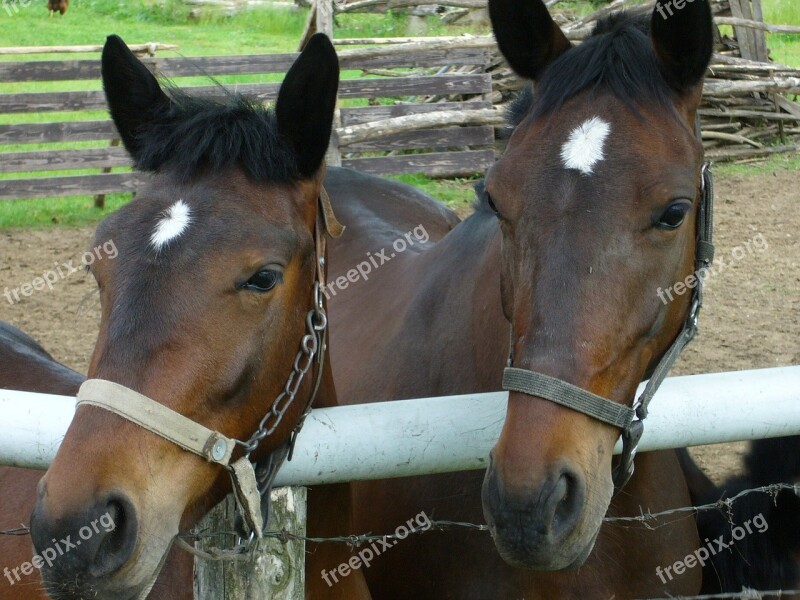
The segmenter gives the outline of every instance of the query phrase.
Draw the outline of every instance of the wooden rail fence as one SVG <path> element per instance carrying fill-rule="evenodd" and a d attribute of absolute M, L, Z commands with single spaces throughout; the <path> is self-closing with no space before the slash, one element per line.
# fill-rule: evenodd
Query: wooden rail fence
<path fill-rule="evenodd" d="M 106 111 L 105 97 L 99 88 L 100 68 L 98 59 L 62 59 L 56 60 L 0 62 L 0 87 L 13 90 L 23 83 L 59 84 L 59 91 L 14 91 L 0 94 L 0 118 L 5 117 L 5 124 L 0 124 L 0 173 L 14 177 L 0 179 L 0 200 L 134 192 L 145 176 L 129 171 L 129 159 L 123 148 L 112 144 L 119 137 L 110 119 L 89 111 Z M 483 72 L 490 55 L 486 47 L 453 47 L 447 44 L 419 48 L 412 44 L 404 49 L 384 47 L 342 51 L 340 58 L 343 75 L 339 90 L 340 106 L 339 123 L 343 128 L 356 127 L 391 118 L 440 112 L 490 109 L 491 76 Z M 432 176 L 454 176 L 482 172 L 493 160 L 494 131 L 490 124 L 439 126 L 435 119 L 401 131 L 387 132 L 378 127 L 372 134 L 333 140 L 343 155 L 342 165 L 375 174 L 422 173 Z M 264 75 L 285 73 L 298 55 L 294 54 L 192 57 L 146 56 L 142 58 L 155 74 L 171 79 L 193 76 Z M 277 81 L 226 85 L 265 102 L 274 100 L 280 85 Z M 207 85 L 180 86 L 193 94 L 219 95 L 219 88 L 210 81 Z M 54 113 L 53 122 L 40 122 L 42 113 Z M 68 89 L 86 86 L 86 81 L 97 82 L 95 89 Z M 23 122 L 6 115 L 24 116 Z M 91 142 L 77 147 L 71 142 Z"/>

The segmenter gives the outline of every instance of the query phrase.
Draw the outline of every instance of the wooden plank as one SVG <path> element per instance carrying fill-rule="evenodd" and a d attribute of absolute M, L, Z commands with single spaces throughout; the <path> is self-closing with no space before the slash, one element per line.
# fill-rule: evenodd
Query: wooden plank
<path fill-rule="evenodd" d="M 763 111 L 745 110 L 728 110 L 710 109 L 698 109 L 698 113 L 702 116 L 726 118 L 731 119 L 756 119 L 786 121 L 797 121 L 798 117 L 791 114 L 782 114 Z"/>
<path fill-rule="evenodd" d="M 48 143 L 50 142 L 81 141 L 110 140 L 119 136 L 112 122 L 108 121 L 82 121 L 43 123 L 0 125 L 0 144 Z"/>
<path fill-rule="evenodd" d="M 405 8 L 421 6 L 430 6 L 430 5 L 462 8 L 477 9 L 486 8 L 488 4 L 488 0 L 389 0 L 387 5 L 389 9 Z"/>
<path fill-rule="evenodd" d="M 288 70 L 298 55 L 294 53 L 288 54 L 181 57 L 157 59 L 149 58 L 140 59 L 146 64 L 156 66 L 160 75 L 168 77 L 239 74 L 283 73 Z M 61 60 L 57 61 L 20 62 L 0 63 L 0 81 L 8 82 L 39 81 L 94 80 L 101 77 L 99 60 Z"/>
<path fill-rule="evenodd" d="M 330 39 L 334 38 L 333 29 L 333 14 L 334 10 L 333 3 L 334 0 L 315 0 L 316 8 L 316 32 L 323 33 Z"/>
<path fill-rule="evenodd" d="M 485 109 L 492 109 L 492 103 L 485 101 L 471 101 L 467 102 L 448 102 L 417 104 L 402 104 L 344 108 L 341 109 L 341 123 L 342 127 L 413 114 L 421 114 L 439 111 L 451 111 Z"/>
<path fill-rule="evenodd" d="M 101 52 L 103 49 L 103 45 L 75 45 L 73 46 L 36 46 L 14 47 L 4 47 L 0 48 L 0 55 L 16 55 L 39 54 L 64 53 L 82 53 Z M 173 44 L 151 43 L 143 44 L 129 44 L 128 48 L 135 54 L 147 53 L 152 54 L 158 51 L 167 50 L 176 50 L 179 46 Z"/>
<path fill-rule="evenodd" d="M 106 147 L 108 148 L 74 149 L 67 149 L 43 151 L 23 152 L 0 153 L 0 173 L 66 170 L 96 168 L 127 167 L 131 166 L 130 157 L 122 147 Z"/>
<path fill-rule="evenodd" d="M 142 61 L 157 68 L 160 75 L 172 78 L 188 76 L 206 76 L 282 73 L 287 72 L 297 57 L 296 53 L 275 54 L 155 58 L 143 58 Z M 365 69 L 478 65 L 487 63 L 489 58 L 488 48 L 476 47 L 446 47 L 427 49 L 395 49 L 387 48 L 373 49 L 371 56 L 358 51 L 341 53 L 340 64 L 341 69 Z M 0 81 L 8 82 L 97 80 L 101 77 L 99 60 L 57 60 L 50 61 L 0 62 Z"/>
<path fill-rule="evenodd" d="M 366 69 L 420 67 L 458 66 L 484 65 L 488 64 L 490 57 L 489 47 L 449 47 L 425 49 L 411 49 L 405 50 L 388 47 L 372 49 L 375 54 L 371 56 L 359 56 L 355 50 L 353 56 L 348 56 L 348 52 L 343 52 L 340 58 L 340 65 L 343 70 L 352 69 Z"/>
<path fill-rule="evenodd" d="M 88 91 L 48 92 L 36 92 L 9 94 L 0 95 L 0 114 L 38 113 L 60 111 L 103 110 L 107 107 L 104 94 L 101 90 L 92 90 Z"/>
<path fill-rule="evenodd" d="M 759 60 L 756 47 L 756 42 L 753 29 L 738 26 L 734 26 L 735 37 L 739 45 L 742 58 L 758 61 Z M 751 20 L 753 16 L 751 11 L 750 0 L 729 0 L 732 15 L 736 18 Z"/>
<path fill-rule="evenodd" d="M 491 75 L 487 74 L 417 76 L 393 78 L 357 79 L 340 81 L 339 98 L 361 98 L 430 95 L 475 94 L 483 94 L 491 91 Z M 60 111 L 101 110 L 106 108 L 104 92 L 98 91 L 34 93 L 25 93 L 0 95 L 0 113 L 34 113 Z M 276 98 L 280 83 L 259 83 L 257 84 L 238 84 L 227 86 L 229 90 L 252 96 L 261 101 L 270 101 Z M 220 96 L 219 86 L 195 86 L 182 88 L 186 93 L 199 95 Z"/>
<path fill-rule="evenodd" d="M 113 174 L 102 174 L 35 178 L 37 179 L 19 179 L 3 180 L 0 186 L 0 200 L 7 200 L 23 198 L 60 197 L 116 193 L 123 192 L 136 192 L 148 180 L 149 176 L 142 173 L 115 173 Z"/>
<path fill-rule="evenodd" d="M 287 72 L 299 54 L 295 53 L 277 54 L 185 57 L 174 57 L 155 59 L 159 74 L 171 78 L 183 76 L 198 76 L 211 75 L 283 73 Z"/>
<path fill-rule="evenodd" d="M 344 150 L 348 152 L 364 152 L 415 149 L 439 149 L 469 146 L 484 146 L 494 144 L 494 128 L 490 126 L 476 126 L 474 127 L 448 127 L 435 129 L 405 132 L 349 145 Z"/>
<path fill-rule="evenodd" d="M 764 31 L 771 33 L 800 34 L 800 27 L 789 25 L 775 25 L 766 23 L 756 20 L 750 20 L 732 17 L 715 17 L 715 22 L 719 25 L 728 25 L 737 26 Z"/>
<path fill-rule="evenodd" d="M 502 112 L 494 109 L 481 109 L 483 110 L 445 111 L 438 111 L 425 114 L 415 114 L 336 129 L 337 142 L 340 148 L 348 147 L 354 144 L 383 138 L 387 136 L 414 131 L 445 127 L 466 126 L 492 126 L 505 124 L 505 118 Z"/>
<path fill-rule="evenodd" d="M 343 159 L 343 166 L 355 169 L 367 173 L 381 175 L 391 174 L 420 173 L 433 177 L 442 177 L 463 176 L 482 173 L 495 162 L 494 152 L 490 150 L 450 152 L 379 157 Z"/>
<path fill-rule="evenodd" d="M 376 79 L 346 80 L 341 82 L 339 93 L 340 98 L 358 98 L 431 95 L 480 94 L 491 92 L 491 74 L 471 74 L 469 75 L 445 75 Z"/>
<path fill-rule="evenodd" d="M 757 59 L 762 62 L 768 62 L 769 58 L 766 40 L 766 36 L 764 30 L 756 29 L 751 31 L 755 42 L 755 47 L 757 55 Z M 761 0 L 752 0 L 752 12 L 754 21 L 763 23 L 763 11 L 762 9 Z"/>
<path fill-rule="evenodd" d="M 100 75 L 100 64 L 98 60 L 59 60 L 52 61 L 0 62 L 0 81 L 7 82 L 49 81 L 68 80 L 81 80 L 98 79 Z"/>
<path fill-rule="evenodd" d="M 333 40 L 334 46 L 371 45 L 389 45 L 415 43 L 428 44 L 445 42 L 450 43 L 458 43 L 466 41 L 480 40 L 488 47 L 497 46 L 493 36 L 480 36 L 470 35 L 468 36 L 425 36 L 403 37 L 379 37 L 357 38 L 337 38 Z"/>

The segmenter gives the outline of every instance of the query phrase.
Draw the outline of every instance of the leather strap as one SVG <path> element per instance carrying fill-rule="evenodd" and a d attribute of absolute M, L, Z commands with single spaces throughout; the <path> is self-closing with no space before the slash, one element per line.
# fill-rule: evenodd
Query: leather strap
<path fill-rule="evenodd" d="M 518 368 L 509 367 L 504 370 L 502 385 L 504 390 L 518 392 L 545 399 L 577 411 L 613 426 L 620 428 L 627 428 L 633 420 L 635 413 L 630 407 L 615 403 L 586 390 L 562 380 L 540 373 Z"/>
<path fill-rule="evenodd" d="M 79 390 L 77 406 L 90 405 L 102 408 L 138 425 L 159 436 L 213 463 L 228 467 L 235 444 L 233 440 L 216 431 L 210 429 L 137 392 L 119 384 L 107 380 L 89 379 L 82 384 Z"/>

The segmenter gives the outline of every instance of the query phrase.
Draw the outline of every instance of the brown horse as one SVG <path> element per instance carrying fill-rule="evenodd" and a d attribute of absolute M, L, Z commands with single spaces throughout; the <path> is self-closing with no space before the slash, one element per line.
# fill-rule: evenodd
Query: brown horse
<path fill-rule="evenodd" d="M 336 198 L 354 198 L 357 206 L 374 208 L 377 212 L 372 219 L 363 218 L 356 223 L 339 246 L 343 249 L 367 230 L 374 234 L 382 231 L 388 243 L 394 240 L 393 229 L 407 231 L 424 222 L 431 243 L 416 243 L 413 252 L 424 250 L 451 230 L 458 222 L 458 217 L 428 196 L 408 186 L 345 169 L 330 168 L 326 174 L 324 186 Z M 0 388 L 74 396 L 85 377 L 54 360 L 41 345 L 24 333 L 8 324 L 0 322 Z M 0 487 L 5 493 L 0 509 L 0 530 L 12 530 L 28 522 L 37 500 L 36 488 L 43 475 L 41 471 L 0 466 Z M 192 585 L 193 557 L 179 548 L 172 548 L 148 600 L 191 600 L 193 593 Z M 0 600 L 48 600 L 37 572 L 19 581 L 10 569 L 12 579 L 0 578 Z M 0 536 L 0 562 L 11 569 L 31 560 L 34 552 L 29 536 Z M 327 526 L 329 535 L 336 535 L 343 527 L 337 519 L 330 520 L 331 507 L 324 506 L 311 512 L 309 520 L 317 530 Z M 327 563 L 339 564 L 348 558 L 341 546 L 325 545 L 319 549 Z M 359 598 L 345 586 L 338 586 L 335 590 L 316 597 Z M 353 578 L 351 584 L 360 587 L 360 594 L 368 594 L 358 578 Z"/>
<path fill-rule="evenodd" d="M 204 412 L 210 424 L 216 417 L 244 427 L 264 410 L 261 398 L 274 390 L 261 381 L 280 359 L 275 354 L 293 355 L 292 341 L 284 331 L 302 311 L 292 306 L 293 296 L 304 299 L 303 280 L 308 268 L 310 203 L 323 170 L 287 182 L 274 181 L 286 149 L 311 170 L 325 138 L 324 107 L 303 103 L 303 98 L 327 98 L 332 84 L 334 63 L 330 47 L 318 39 L 308 48 L 283 85 L 277 109 L 296 106 L 295 113 L 274 116 L 254 109 L 233 95 L 225 106 L 177 96 L 168 104 L 157 84 L 113 37 L 104 54 L 104 80 L 114 118 L 128 148 L 141 167 L 158 172 L 154 186 L 100 228 L 98 240 L 111 236 L 126 248 L 106 271 L 94 273 L 103 289 L 103 322 L 91 371 L 141 386 L 186 413 Z M 230 479 L 153 436 L 99 410 L 81 408 L 60 456 L 74 455 L 80 442 L 92 448 L 91 460 L 58 459 L 43 485 L 43 505 L 56 502 L 90 512 L 94 496 L 111 496 L 157 494 L 172 507 L 157 516 L 150 505 L 135 506 L 123 517 L 137 520 L 138 545 L 150 545 L 152 553 L 144 562 L 160 560 L 164 538 L 152 540 L 159 519 L 177 513 L 183 531 L 230 489 Z M 323 185 L 336 198 L 349 198 L 364 208 L 374 201 L 394 227 L 411 228 L 424 221 L 430 241 L 416 243 L 413 253 L 429 247 L 459 222 L 453 213 L 409 186 L 342 169 L 329 170 Z M 0 325 L 0 387 L 73 396 L 85 378 L 53 360 L 35 341 L 9 326 Z M 73 554 L 81 564 L 69 565 L 75 578 L 65 582 L 46 572 L 53 597 L 69 598 L 96 591 L 105 598 L 130 598 L 144 588 L 131 578 L 141 568 L 133 556 L 119 571 L 100 578 L 92 556 Z M 40 471 L 0 467 L 5 499 L 0 506 L 0 529 L 11 529 L 27 522 L 36 504 Z M 165 203 L 178 197 L 199 211 L 201 231 L 154 256 L 145 228 L 160 219 Z M 152 600 L 192 598 L 192 556 L 173 547 L 148 598 Z M 0 536 L 0 561 L 12 568 L 32 560 L 31 538 Z M 244 276 L 265 260 L 278 261 L 283 280 L 275 291 L 260 290 Z M 34 574 L 29 581 L 0 582 L 0 599 L 47 598 Z M 350 600 L 370 598 L 362 578 L 353 577 L 323 597 Z M 117 560 L 124 540 L 108 534 L 94 556 L 100 561 Z M 335 565 L 349 558 L 344 546 L 327 544 L 318 549 L 317 556 Z M 340 521 L 328 519 L 332 508 L 310 511 L 309 526 L 321 530 Z M 328 368 L 317 396 L 319 406 L 336 404 Z M 357 222 L 349 239 L 358 238 L 359 229 L 381 227 L 377 217 Z M 180 489 L 164 494 L 176 481 L 170 469 L 183 469 Z M 231 277 L 248 284 L 240 289 L 219 289 Z M 326 75 L 315 84 L 310 81 L 309 65 Z M 177 144 L 185 136 L 184 146 L 158 145 L 148 134 Z M 172 149 L 183 157 L 170 161 L 165 153 Z M 273 128 L 293 146 L 284 149 Z M 218 120 L 228 133 L 208 129 Z M 212 244 L 217 255 L 213 261 L 206 254 Z M 209 388 L 191 395 L 189 387 Z M 141 305 L 131 294 L 144 294 Z M 259 269 L 257 277 L 272 281 Z M 182 170 L 192 175 L 183 182 Z M 203 131 L 217 138 L 197 136 Z M 231 383 L 223 393 L 217 387 Z"/>
<path fill-rule="evenodd" d="M 602 22 L 588 41 L 574 49 L 538 0 L 490 0 L 491 15 L 499 46 L 517 73 L 536 81 L 536 95 L 525 95 L 506 154 L 488 173 L 485 194 L 477 211 L 428 251 L 395 258 L 369 279 L 331 299 L 332 352 L 340 401 L 350 403 L 498 389 L 509 346 L 509 321 L 514 324 L 513 365 L 549 374 L 622 404 L 631 404 L 635 390 L 676 337 L 690 308 L 688 296 L 664 305 L 656 293 L 684 279 L 694 269 L 696 212 L 700 196 L 702 153 L 693 125 L 712 42 L 710 10 L 706 0 L 697 0 L 664 20 L 656 10 L 649 22 L 618 15 Z M 700 587 L 700 569 L 673 570 L 672 566 L 699 547 L 694 519 L 665 519 L 646 526 L 601 525 L 604 515 L 635 515 L 691 504 L 675 451 L 647 453 L 636 457 L 636 473 L 624 489 L 612 498 L 612 448 L 620 430 L 543 399 L 512 392 L 503 430 L 487 474 L 463 473 L 352 485 L 353 525 L 357 531 L 389 532 L 423 510 L 432 518 L 481 522 L 485 513 L 493 535 L 448 531 L 404 539 L 362 571 L 375 599 L 601 598 L 696 593 Z M 332 250 L 332 274 L 342 274 L 386 242 L 386 233 Z M 308 572 L 309 598 L 323 598 L 328 588 L 320 573 L 337 567 L 309 556 Z M 336 207 L 350 224 L 377 210 L 348 203 Z M 325 504 L 323 488 L 311 490 L 311 503 Z"/>
<path fill-rule="evenodd" d="M 338 81 L 338 65 L 333 47 L 324 36 L 313 37 L 286 77 L 273 112 L 231 94 L 221 102 L 188 97 L 175 90 L 168 95 L 119 38 L 111 36 L 102 55 L 103 82 L 113 120 L 137 167 L 152 174 L 152 179 L 137 199 L 106 220 L 97 230 L 96 240 L 114 240 L 120 256 L 92 266 L 99 287 L 102 313 L 99 333 L 88 376 L 120 383 L 236 440 L 247 440 L 284 387 L 310 323 L 317 308 L 312 292 L 316 282 L 325 283 L 318 264 L 322 253 L 318 207 Z M 226 471 L 97 406 L 81 405 L 52 465 L 39 485 L 39 500 L 31 519 L 31 538 L 41 556 L 58 540 L 67 540 L 54 564 L 41 567 L 46 590 L 54 598 L 140 599 L 149 593 L 175 535 L 191 526 L 231 488 Z M 322 376 L 317 398 L 324 405 L 334 393 L 328 363 L 323 374 L 314 364 L 273 433 L 264 439 L 252 456 L 257 459 L 283 450 L 309 399 L 316 376 Z M 158 598 L 173 598 L 192 584 L 185 580 L 177 590 L 153 590 Z M 102 524 L 84 537 L 87 526 Z"/>

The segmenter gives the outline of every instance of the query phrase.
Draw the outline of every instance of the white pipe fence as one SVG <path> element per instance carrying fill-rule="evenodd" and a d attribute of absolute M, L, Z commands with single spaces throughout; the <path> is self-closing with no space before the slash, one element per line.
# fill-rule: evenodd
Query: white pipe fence
<path fill-rule="evenodd" d="M 299 436 L 293 460 L 283 465 L 275 485 L 307 485 L 486 468 L 487 455 L 498 437 L 506 409 L 506 392 L 497 392 L 388 402 L 313 410 Z M 642 451 L 800 434 L 800 366 L 774 368 L 667 378 L 653 400 L 640 447 Z M 75 398 L 0 389 L 0 464 L 46 469 L 54 457 L 74 413 Z"/>

